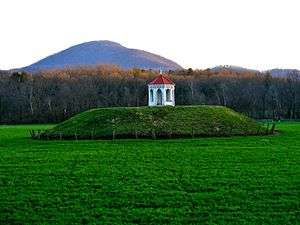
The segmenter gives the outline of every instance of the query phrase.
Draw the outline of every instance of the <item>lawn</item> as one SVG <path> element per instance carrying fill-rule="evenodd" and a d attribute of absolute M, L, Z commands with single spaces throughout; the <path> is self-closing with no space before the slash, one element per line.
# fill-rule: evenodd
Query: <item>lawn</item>
<path fill-rule="evenodd" d="M 274 136 L 161 140 L 71 141 L 43 141 L 30 139 L 28 130 L 48 128 L 52 126 L 33 125 L 19 126 L 0 126 L 0 224 L 172 224 L 300 224 L 300 123 L 287 122 L 279 125 L 280 134 Z"/>

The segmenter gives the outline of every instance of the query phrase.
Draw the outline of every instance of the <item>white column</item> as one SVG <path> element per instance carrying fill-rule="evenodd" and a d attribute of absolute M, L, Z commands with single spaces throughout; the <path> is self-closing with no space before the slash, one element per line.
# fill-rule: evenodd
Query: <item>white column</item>
<path fill-rule="evenodd" d="M 151 104 L 151 99 L 150 92 L 150 88 L 148 86 L 148 106 L 152 105 Z"/>

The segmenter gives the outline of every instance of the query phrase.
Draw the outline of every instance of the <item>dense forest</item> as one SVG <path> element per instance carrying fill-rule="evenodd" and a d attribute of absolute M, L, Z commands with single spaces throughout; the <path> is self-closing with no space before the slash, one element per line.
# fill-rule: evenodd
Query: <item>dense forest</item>
<path fill-rule="evenodd" d="M 83 67 L 46 71 L 30 74 L 22 72 L 0 72 L 0 124 L 25 123 L 54 123 L 62 121 L 79 112 L 98 107 L 139 106 L 147 105 L 147 83 L 156 76 L 156 72 L 136 69 L 124 71 L 114 66 L 99 66 L 95 67 Z M 268 118 L 275 119 L 283 118 L 288 119 L 300 119 L 300 82 L 297 74 L 292 73 L 285 78 L 274 78 L 269 73 L 236 72 L 226 69 L 218 71 L 189 69 L 177 71 L 169 71 L 169 76 L 176 84 L 176 105 L 196 105 L 205 104 L 226 106 L 255 118 L 262 119 Z"/>

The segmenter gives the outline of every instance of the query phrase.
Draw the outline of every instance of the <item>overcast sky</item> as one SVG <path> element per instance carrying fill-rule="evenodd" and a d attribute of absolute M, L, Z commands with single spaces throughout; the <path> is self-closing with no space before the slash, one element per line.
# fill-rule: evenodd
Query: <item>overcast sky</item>
<path fill-rule="evenodd" d="M 56 52 L 79 43 L 95 40 L 109 40 L 117 42 L 127 47 L 141 49 L 159 54 L 175 61 L 184 67 L 201 68 L 206 68 L 218 65 L 234 65 L 263 70 L 273 68 L 300 68 L 300 4 L 298 0 L 141 0 L 0 0 L 0 69 L 9 69 L 25 66 Z"/>

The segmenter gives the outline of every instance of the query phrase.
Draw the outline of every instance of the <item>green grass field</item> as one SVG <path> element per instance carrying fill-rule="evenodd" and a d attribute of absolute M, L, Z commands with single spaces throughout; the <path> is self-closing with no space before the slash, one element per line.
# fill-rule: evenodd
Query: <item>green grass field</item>
<path fill-rule="evenodd" d="M 161 140 L 67 141 L 42 141 L 30 139 L 28 129 L 45 129 L 52 126 L 0 126 L 0 224 L 172 224 L 300 224 L 300 123 L 293 122 L 279 124 L 280 134 L 274 136 Z"/>

